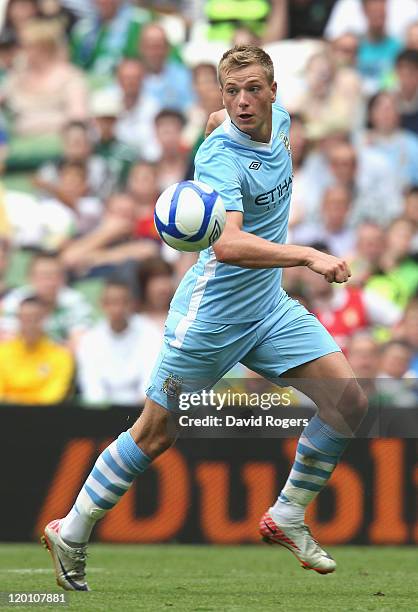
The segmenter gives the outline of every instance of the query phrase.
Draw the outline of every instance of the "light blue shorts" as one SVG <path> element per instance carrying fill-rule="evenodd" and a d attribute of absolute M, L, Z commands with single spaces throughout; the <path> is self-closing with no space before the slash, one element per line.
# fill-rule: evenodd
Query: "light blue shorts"
<path fill-rule="evenodd" d="M 167 409 L 177 410 L 179 394 L 193 392 L 211 388 L 235 365 L 239 362 L 269 380 L 275 381 L 281 375 L 290 369 L 330 353 L 340 351 L 338 345 L 313 314 L 309 313 L 301 304 L 284 294 L 278 307 L 262 320 L 250 323 L 234 324 L 221 324 L 205 322 L 196 319 L 188 320 L 186 316 L 175 311 L 170 311 L 166 323 L 163 345 L 150 379 L 150 385 L 146 391 L 147 396 Z"/>

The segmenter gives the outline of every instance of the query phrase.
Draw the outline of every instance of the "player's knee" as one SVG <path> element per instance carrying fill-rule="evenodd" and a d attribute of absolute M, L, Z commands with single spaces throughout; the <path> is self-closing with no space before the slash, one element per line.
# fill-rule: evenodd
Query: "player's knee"
<path fill-rule="evenodd" d="M 143 412 L 131 428 L 131 434 L 135 442 L 146 455 L 153 460 L 159 456 L 172 445 L 176 437 L 176 430 L 169 412 L 153 401 L 147 400 Z"/>
<path fill-rule="evenodd" d="M 359 425 L 367 413 L 368 407 L 368 400 L 366 395 L 359 385 L 355 383 L 344 396 L 342 411 L 346 420 L 355 428 Z"/>
<path fill-rule="evenodd" d="M 167 434 L 155 434 L 152 436 L 148 436 L 142 439 L 140 438 L 138 442 L 138 445 L 141 449 L 149 458 L 153 460 L 160 456 L 164 452 L 173 444 L 175 438 Z"/>
<path fill-rule="evenodd" d="M 357 414 L 362 418 L 366 415 L 368 408 L 368 399 L 366 395 L 359 385 L 357 384 L 354 394 L 353 402 L 354 408 Z"/>

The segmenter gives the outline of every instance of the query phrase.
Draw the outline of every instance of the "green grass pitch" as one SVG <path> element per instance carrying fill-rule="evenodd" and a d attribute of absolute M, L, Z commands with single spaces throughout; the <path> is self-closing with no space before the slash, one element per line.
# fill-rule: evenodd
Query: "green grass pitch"
<path fill-rule="evenodd" d="M 280 547 L 254 546 L 230 547 L 170 545 L 141 546 L 137 545 L 97 545 L 89 547 L 88 578 L 92 593 L 69 593 L 69 606 L 36 606 L 36 610 L 71 610 L 83 612 L 143 611 L 214 612 L 256 611 L 264 612 L 282 610 L 288 612 L 341 612 L 379 610 L 418 610 L 417 550 L 411 547 L 337 547 L 329 549 L 339 563 L 335 574 L 324 576 L 301 569 L 292 555 Z M 1 544 L 0 549 L 0 591 L 63 592 L 55 584 L 49 553 L 35 544 Z M 30 606 L 0 607 L 0 610 L 26 609 Z"/>

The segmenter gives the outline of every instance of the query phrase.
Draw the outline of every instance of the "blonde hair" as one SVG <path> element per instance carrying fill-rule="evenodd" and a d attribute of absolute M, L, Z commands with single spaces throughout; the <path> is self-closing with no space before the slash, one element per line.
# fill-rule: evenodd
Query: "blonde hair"
<path fill-rule="evenodd" d="M 64 36 L 63 29 L 60 23 L 56 20 L 38 19 L 32 19 L 26 23 L 22 29 L 22 42 L 31 45 L 38 45 L 49 51 L 51 53 L 57 53 L 64 42 Z"/>
<path fill-rule="evenodd" d="M 240 45 L 232 48 L 225 52 L 219 63 L 218 70 L 218 75 L 219 81 L 222 87 L 224 78 L 232 71 L 238 69 L 254 64 L 260 65 L 264 70 L 268 83 L 272 84 L 274 80 L 274 70 L 273 63 L 270 56 L 261 48 L 253 45 Z"/>

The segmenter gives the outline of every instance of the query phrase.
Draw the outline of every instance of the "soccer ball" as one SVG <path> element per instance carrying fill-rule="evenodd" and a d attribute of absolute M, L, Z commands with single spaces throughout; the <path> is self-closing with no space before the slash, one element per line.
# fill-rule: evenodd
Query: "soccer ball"
<path fill-rule="evenodd" d="M 195 181 L 183 181 L 166 188 L 158 199 L 155 207 L 154 220 L 157 231 L 165 243 L 177 250 L 194 252 L 208 248 L 220 237 L 226 222 L 226 211 L 221 197 L 215 190 L 203 182 Z"/>

